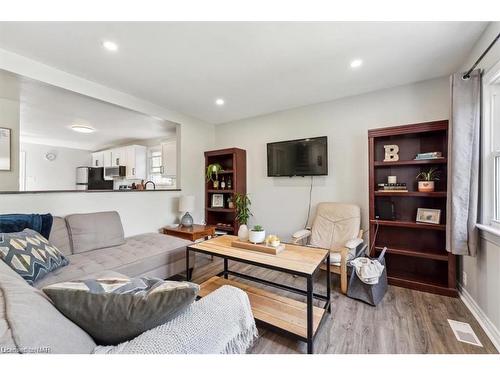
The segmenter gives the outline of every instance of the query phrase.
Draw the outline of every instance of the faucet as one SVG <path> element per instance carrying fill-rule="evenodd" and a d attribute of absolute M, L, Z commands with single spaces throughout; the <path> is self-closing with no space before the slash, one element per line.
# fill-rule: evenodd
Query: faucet
<path fill-rule="evenodd" d="M 145 183 L 144 184 L 144 190 L 147 190 L 147 184 L 152 183 L 153 185 L 153 190 L 156 190 L 156 187 L 154 182 L 150 180 Z"/>

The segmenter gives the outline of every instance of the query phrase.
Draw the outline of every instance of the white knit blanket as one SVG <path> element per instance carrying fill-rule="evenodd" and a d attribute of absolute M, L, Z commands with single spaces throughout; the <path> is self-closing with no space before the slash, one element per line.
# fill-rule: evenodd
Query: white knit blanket
<path fill-rule="evenodd" d="M 182 313 L 171 321 L 145 332 L 132 340 L 120 344 L 116 346 L 97 346 L 94 351 L 95 354 L 234 354 L 245 353 L 252 345 L 258 334 L 248 297 L 242 290 L 231 286 L 223 286 L 200 300 L 195 302 Z"/>

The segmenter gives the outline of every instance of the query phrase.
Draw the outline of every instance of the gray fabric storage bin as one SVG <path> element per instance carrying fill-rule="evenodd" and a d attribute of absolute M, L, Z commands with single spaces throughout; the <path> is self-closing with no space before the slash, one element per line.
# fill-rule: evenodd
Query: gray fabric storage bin
<path fill-rule="evenodd" d="M 371 285 L 365 283 L 359 279 L 353 267 L 351 267 L 351 273 L 347 293 L 348 297 L 362 301 L 374 306 L 376 306 L 383 298 L 388 288 L 386 267 L 384 255 L 385 255 L 385 249 L 379 256 L 378 260 L 384 267 L 384 269 L 377 284 Z"/>

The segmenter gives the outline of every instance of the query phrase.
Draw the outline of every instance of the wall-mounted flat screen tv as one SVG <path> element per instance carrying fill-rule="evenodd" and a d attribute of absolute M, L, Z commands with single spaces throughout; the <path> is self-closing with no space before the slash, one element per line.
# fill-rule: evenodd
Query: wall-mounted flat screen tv
<path fill-rule="evenodd" d="M 267 171 L 269 177 L 273 177 L 312 176 L 328 175 L 328 162 L 327 139 L 326 135 L 321 137 L 309 138 L 288 141 L 269 143 L 267 145 Z"/>

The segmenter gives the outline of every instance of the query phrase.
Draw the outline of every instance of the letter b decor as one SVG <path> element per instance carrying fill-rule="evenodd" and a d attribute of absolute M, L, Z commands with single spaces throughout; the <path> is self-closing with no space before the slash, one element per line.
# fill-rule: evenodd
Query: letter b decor
<path fill-rule="evenodd" d="M 398 154 L 399 150 L 399 146 L 397 145 L 384 145 L 385 153 L 385 157 L 384 162 L 394 161 L 398 161 L 399 160 L 399 156 Z"/>

